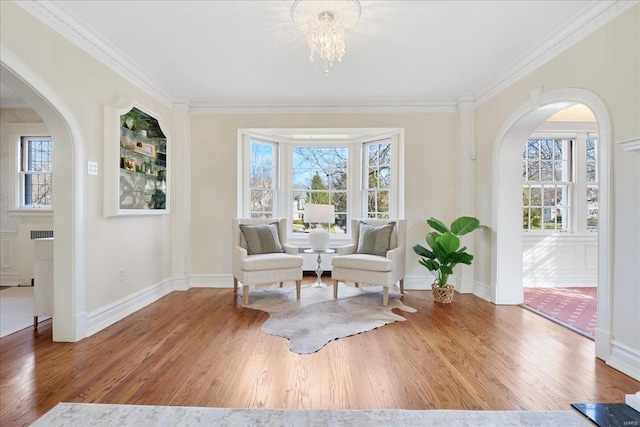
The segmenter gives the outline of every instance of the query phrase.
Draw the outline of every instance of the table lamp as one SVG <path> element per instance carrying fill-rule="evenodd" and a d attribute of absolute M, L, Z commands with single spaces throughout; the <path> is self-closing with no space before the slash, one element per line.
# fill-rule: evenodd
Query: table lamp
<path fill-rule="evenodd" d="M 330 237 L 328 231 L 323 228 L 321 224 L 327 223 L 332 225 L 335 221 L 335 210 L 334 205 L 322 204 L 306 204 L 304 212 L 304 221 L 310 224 L 316 224 L 316 227 L 309 231 L 309 244 L 312 250 L 317 251 L 325 251 L 328 246 Z"/>

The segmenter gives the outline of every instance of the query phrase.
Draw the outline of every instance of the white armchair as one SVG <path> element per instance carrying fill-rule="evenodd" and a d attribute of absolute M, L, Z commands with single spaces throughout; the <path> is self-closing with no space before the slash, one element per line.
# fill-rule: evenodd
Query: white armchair
<path fill-rule="evenodd" d="M 368 219 L 351 219 L 351 228 L 352 243 L 346 246 L 339 247 L 337 254 L 332 260 L 332 278 L 334 289 L 334 298 L 337 298 L 339 281 L 348 282 L 354 282 L 356 286 L 363 284 L 383 286 L 383 305 L 388 306 L 388 288 L 399 283 L 400 291 L 404 293 L 405 262 L 406 254 L 406 220 Z M 365 224 L 362 229 L 364 233 L 361 237 L 361 222 Z M 389 234 L 390 223 L 395 223 Z"/>
<path fill-rule="evenodd" d="M 296 281 L 296 299 L 300 299 L 301 284 L 303 273 L 303 257 L 299 256 L 297 248 L 285 243 L 287 230 L 286 219 L 282 218 L 268 219 L 254 219 L 234 218 L 232 228 L 232 268 L 234 279 L 234 292 L 237 292 L 239 281 L 243 287 L 243 301 L 246 306 L 249 302 L 249 291 L 251 286 L 278 283 L 282 286 L 284 281 Z M 267 225 L 274 224 L 270 227 L 251 227 L 257 225 Z"/>

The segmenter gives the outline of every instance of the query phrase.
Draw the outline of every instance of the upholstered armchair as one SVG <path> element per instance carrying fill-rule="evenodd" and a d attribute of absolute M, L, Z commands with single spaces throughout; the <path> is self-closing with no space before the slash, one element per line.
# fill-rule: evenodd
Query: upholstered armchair
<path fill-rule="evenodd" d="M 234 218 L 232 226 L 232 268 L 234 279 L 234 292 L 237 292 L 239 281 L 243 287 L 243 301 L 246 306 L 249 302 L 250 286 L 279 283 L 281 287 L 284 281 L 296 281 L 296 297 L 299 299 L 303 272 L 303 258 L 299 256 L 297 248 L 285 243 L 287 230 L 286 219 L 282 218 L 268 219 L 254 219 Z"/>
<path fill-rule="evenodd" d="M 399 283 L 400 291 L 404 293 L 405 262 L 406 254 L 406 220 L 398 219 L 394 220 L 372 219 L 352 219 L 351 224 L 352 243 L 338 248 L 337 255 L 332 258 L 332 278 L 334 289 L 334 298 L 337 298 L 339 281 L 348 282 L 354 282 L 356 287 L 362 284 L 383 286 L 383 305 L 388 306 L 388 291 L 390 287 Z"/>

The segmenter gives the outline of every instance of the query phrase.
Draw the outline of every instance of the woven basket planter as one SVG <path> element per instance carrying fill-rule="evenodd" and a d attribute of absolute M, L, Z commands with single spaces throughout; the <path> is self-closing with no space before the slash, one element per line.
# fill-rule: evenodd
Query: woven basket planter
<path fill-rule="evenodd" d="M 453 298 L 454 292 L 454 286 L 449 284 L 443 288 L 439 287 L 434 283 L 432 286 L 433 297 L 435 302 L 447 304 L 451 303 Z"/>

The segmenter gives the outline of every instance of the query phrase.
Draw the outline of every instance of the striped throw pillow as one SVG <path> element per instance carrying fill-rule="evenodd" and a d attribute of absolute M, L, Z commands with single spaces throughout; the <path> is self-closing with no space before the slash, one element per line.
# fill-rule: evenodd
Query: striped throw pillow
<path fill-rule="evenodd" d="M 392 231 L 396 223 L 392 222 L 378 226 L 371 225 L 364 222 L 360 222 L 357 254 L 368 254 L 382 256 L 386 256 L 387 251 L 389 251 Z"/>
<path fill-rule="evenodd" d="M 269 253 L 279 253 L 283 252 L 278 233 L 278 223 L 275 222 L 270 224 L 256 224 L 254 225 L 240 224 L 240 228 L 244 236 L 247 243 L 247 249 L 248 255 L 253 255 Z"/>

